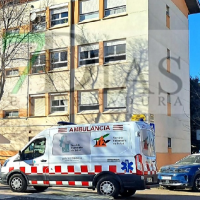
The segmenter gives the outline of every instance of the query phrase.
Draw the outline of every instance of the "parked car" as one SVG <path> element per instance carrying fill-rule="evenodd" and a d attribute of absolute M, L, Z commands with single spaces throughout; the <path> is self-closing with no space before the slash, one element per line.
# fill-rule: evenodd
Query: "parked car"
<path fill-rule="evenodd" d="M 184 158 L 172 165 L 169 165 L 161 167 L 158 174 L 159 184 L 169 189 L 184 188 L 191 188 L 193 191 L 200 192 L 200 153 L 196 153 L 198 154 L 193 154 L 188 156 Z"/>

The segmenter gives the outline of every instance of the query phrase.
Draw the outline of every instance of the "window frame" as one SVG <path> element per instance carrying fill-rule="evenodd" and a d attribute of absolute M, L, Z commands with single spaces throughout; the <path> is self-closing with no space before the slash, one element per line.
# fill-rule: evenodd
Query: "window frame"
<path fill-rule="evenodd" d="M 106 41 L 104 43 L 104 64 L 114 63 L 121 62 L 125 62 L 127 59 L 126 43 L 126 39 L 122 39 L 118 40 Z M 116 54 L 117 50 L 117 46 L 119 45 L 125 45 L 125 53 Z M 113 47 L 114 45 L 114 54 L 112 55 L 106 55 L 107 50 L 105 49 L 108 47 Z M 106 61 L 107 57 L 108 59 L 114 57 L 112 58 L 118 57 L 120 56 L 125 56 L 125 59 L 116 60 Z M 122 44 L 109 45 L 105 45 L 108 44 L 110 42 L 116 43 L 121 41 L 123 41 Z"/>
<path fill-rule="evenodd" d="M 171 104 L 171 94 L 169 93 L 167 93 L 167 103 Z"/>
<path fill-rule="evenodd" d="M 125 14 L 127 11 L 127 0 L 125 5 L 116 6 L 110 7 L 112 8 L 107 8 L 104 6 L 104 15 L 105 19 L 106 17 L 115 16 L 122 14 Z M 117 13 L 106 15 L 106 11 L 113 10 L 117 10 L 115 11 L 122 9 L 120 8 L 125 8 L 125 11 Z M 104 1 L 108 1 L 107 0 L 103 0 L 104 2 L 104 4 L 105 6 L 106 4 L 106 2 Z"/>
<path fill-rule="evenodd" d="M 39 95 L 30 95 L 29 99 L 30 98 L 29 104 L 30 110 L 29 116 L 38 117 L 42 117 L 46 115 L 44 112 L 44 115 L 35 115 L 35 111 L 34 113 L 35 109 L 35 101 L 33 100 L 37 99 L 41 98 L 39 99 L 44 99 L 45 102 L 45 95 L 43 94 Z M 44 101 L 44 105 L 45 107 L 45 103 Z"/>
<path fill-rule="evenodd" d="M 51 114 L 58 113 L 68 113 L 68 104 L 69 98 L 67 94 L 67 93 L 63 94 L 50 94 L 50 112 Z M 52 101 L 53 101 L 52 97 L 56 97 L 54 96 L 66 96 L 66 98 L 65 99 L 62 99 L 62 102 L 64 100 L 66 101 L 66 105 L 60 106 L 61 105 L 58 106 L 52 106 Z M 53 107 L 60 108 L 60 107 L 64 107 L 66 109 L 63 111 L 52 111 L 52 109 Z M 55 101 L 61 101 L 61 100 L 53 100 Z"/>
<path fill-rule="evenodd" d="M 5 69 L 6 73 L 6 77 L 19 76 L 19 75 L 19 71 L 18 68 L 13 68 L 15 69 L 9 68 L 11 69 Z M 7 74 L 7 72 L 11 72 L 14 73 L 12 72 L 17 71 L 18 73 L 17 74 L 9 74 L 11 73 Z"/>
<path fill-rule="evenodd" d="M 168 138 L 168 148 L 172 148 L 172 139 L 170 138 Z"/>
<path fill-rule="evenodd" d="M 171 55 L 171 53 L 169 49 L 167 49 L 167 59 L 170 59 Z"/>
<path fill-rule="evenodd" d="M 31 69 L 31 74 L 36 74 L 45 73 L 46 71 L 46 56 L 45 52 L 43 53 L 37 54 L 33 54 L 30 56 L 36 56 L 36 58 L 34 62 L 32 62 Z M 36 69 L 38 67 L 43 67 L 43 72 L 41 69 L 41 72 L 33 72 L 34 67 Z M 44 55 L 45 59 L 45 63 L 43 64 L 41 64 L 41 57 L 42 56 Z M 39 58 L 40 58 L 39 60 L 40 62 L 40 64 L 35 65 L 35 63 L 38 58 Z"/>
<path fill-rule="evenodd" d="M 99 105 L 100 107 L 99 102 L 99 91 L 97 90 L 92 90 L 88 91 L 78 91 L 78 99 L 79 97 L 78 102 L 79 102 L 78 105 L 78 111 L 79 113 L 84 112 L 99 111 Z M 86 93 L 95 92 L 97 93 L 97 102 L 99 103 L 95 104 L 81 104 L 81 94 L 82 92 Z M 81 109 L 81 107 L 94 107 L 90 109 Z"/>
<path fill-rule="evenodd" d="M 170 16 L 170 8 L 167 4 L 166 6 L 166 14 L 169 18 Z"/>
<path fill-rule="evenodd" d="M 109 8 L 105 8 L 104 11 L 104 17 L 115 16 L 116 15 L 125 14 L 126 12 L 126 5 L 122 5 L 124 6 L 120 6 Z M 112 10 L 116 11 L 122 8 L 125 8 L 125 11 L 117 13 L 106 15 L 107 10 L 108 11 L 112 11 Z"/>
<path fill-rule="evenodd" d="M 6 35 L 9 35 L 7 36 L 11 35 L 16 36 L 14 35 L 19 35 L 20 29 L 18 28 L 11 28 L 6 31 Z"/>
<path fill-rule="evenodd" d="M 79 46 L 79 67 L 93 65 L 99 65 L 99 43 L 94 43 L 96 44 L 84 45 Z M 97 44 L 98 48 L 96 49 L 87 50 L 81 51 L 82 50 L 80 49 L 85 47 L 86 49 L 88 45 L 89 49 L 93 46 L 95 47 Z M 91 58 L 91 52 L 94 51 L 95 51 L 98 50 L 98 57 L 95 57 Z M 84 52 L 88 52 L 88 58 L 81 59 L 81 53 Z M 86 64 L 87 63 L 81 64 L 81 62 L 92 61 L 92 60 L 96 61 L 97 59 L 97 62 Z"/>
<path fill-rule="evenodd" d="M 17 110 L 4 110 L 4 118 L 19 118 L 19 113 L 19 111 Z M 12 115 L 10 116 L 6 116 L 7 113 L 15 113 L 13 112 L 17 112 L 18 114 L 17 116 L 13 115 L 15 116 Z"/>
<path fill-rule="evenodd" d="M 61 49 L 63 50 L 54 50 L 50 51 L 50 70 L 58 69 L 63 68 L 67 68 L 68 67 L 68 50 L 65 50 Z M 52 59 L 52 54 L 54 53 L 59 53 L 59 61 L 58 62 L 54 62 L 53 64 Z M 61 61 L 61 54 L 62 52 L 66 52 L 66 55 L 67 59 L 65 61 Z M 57 67 L 53 67 L 53 65 L 62 64 L 62 63 L 66 63 L 66 66 Z"/>
<path fill-rule="evenodd" d="M 94 11 L 85 13 L 81 13 L 81 2 L 88 1 L 92 1 L 90 0 L 80 0 L 82 1 L 78 1 L 80 2 L 79 5 L 79 22 L 89 21 L 92 20 L 99 19 L 99 11 L 99 7 L 97 11 Z M 90 18 L 86 19 L 81 20 L 83 19 L 80 18 L 83 16 L 91 16 L 89 15 L 93 16 L 91 15 L 96 14 L 95 17 Z"/>
<path fill-rule="evenodd" d="M 51 8 L 50 11 L 50 27 L 55 27 L 59 25 L 65 24 L 69 24 L 69 11 L 68 6 L 60 6 L 62 7 Z M 56 13 L 60 16 L 59 17 L 58 19 L 52 19 L 52 14 L 53 16 L 52 11 L 55 10 L 59 10 L 63 9 L 66 8 L 67 17 L 63 17 L 62 19 L 62 13 L 66 13 L 64 12 Z M 52 21 L 60 21 L 64 19 L 67 19 L 67 22 L 63 23 L 59 23 L 59 24 L 52 25 Z"/>

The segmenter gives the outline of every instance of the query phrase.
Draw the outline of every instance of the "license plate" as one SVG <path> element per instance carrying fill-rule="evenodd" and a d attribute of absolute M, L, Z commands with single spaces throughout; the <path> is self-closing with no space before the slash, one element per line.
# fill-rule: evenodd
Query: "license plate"
<path fill-rule="evenodd" d="M 169 184 L 169 180 L 166 180 L 165 183 L 168 184 Z"/>
<path fill-rule="evenodd" d="M 152 179 L 153 178 L 147 178 L 147 181 L 148 183 L 153 182 Z"/>
<path fill-rule="evenodd" d="M 169 176 L 161 176 L 161 179 L 164 180 L 171 180 L 171 177 Z"/>

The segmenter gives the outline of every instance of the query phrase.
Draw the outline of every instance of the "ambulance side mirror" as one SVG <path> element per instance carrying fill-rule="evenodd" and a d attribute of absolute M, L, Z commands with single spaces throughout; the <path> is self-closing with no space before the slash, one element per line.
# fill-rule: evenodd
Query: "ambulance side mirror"
<path fill-rule="evenodd" d="M 20 149 L 19 154 L 20 161 L 22 158 L 22 153 Z"/>

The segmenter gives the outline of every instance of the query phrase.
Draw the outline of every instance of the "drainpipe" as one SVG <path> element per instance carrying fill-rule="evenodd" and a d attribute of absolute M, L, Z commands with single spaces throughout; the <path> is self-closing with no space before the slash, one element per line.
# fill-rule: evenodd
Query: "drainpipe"
<path fill-rule="evenodd" d="M 74 67 L 74 53 L 72 46 L 73 45 L 74 47 L 74 27 L 75 27 L 72 23 L 72 17 L 74 16 L 72 12 L 73 11 L 74 13 L 74 10 L 72 10 L 72 5 L 73 1 L 71 0 L 70 3 L 70 20 L 71 18 L 70 25 L 70 31 L 69 35 L 70 39 L 70 49 L 69 47 L 70 53 L 70 99 L 69 97 L 70 101 L 70 107 L 69 112 L 70 110 L 70 114 L 69 118 L 71 123 L 74 123 L 75 122 L 74 113 L 74 74 L 75 76 Z"/>

